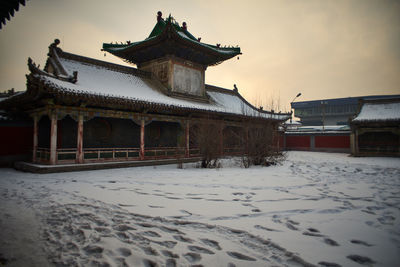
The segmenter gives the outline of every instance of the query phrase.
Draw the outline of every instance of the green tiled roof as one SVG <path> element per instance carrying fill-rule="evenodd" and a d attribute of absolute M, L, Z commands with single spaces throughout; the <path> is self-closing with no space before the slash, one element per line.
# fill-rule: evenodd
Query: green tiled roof
<path fill-rule="evenodd" d="M 175 38 L 180 40 L 189 41 L 193 49 L 200 51 L 203 53 L 213 53 L 215 62 L 209 65 L 217 64 L 234 56 L 241 54 L 240 47 L 224 47 L 202 43 L 188 31 L 180 26 L 171 15 L 165 19 L 160 19 L 156 24 L 150 34 L 145 40 L 137 42 L 130 42 L 122 44 L 103 43 L 103 50 L 130 61 L 136 56 L 131 53 L 136 53 L 140 48 L 144 48 L 153 44 L 156 39 L 161 37 L 168 27 L 175 33 L 176 33 Z"/>

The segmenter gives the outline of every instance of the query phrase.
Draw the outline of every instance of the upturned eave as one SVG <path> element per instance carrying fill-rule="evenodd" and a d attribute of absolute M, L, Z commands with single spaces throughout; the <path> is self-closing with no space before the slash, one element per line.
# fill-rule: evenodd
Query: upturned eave
<path fill-rule="evenodd" d="M 161 22 L 166 24 L 162 31 L 157 34 L 160 30 L 159 28 L 153 35 L 153 33 L 157 27 L 154 28 L 151 35 L 146 39 L 140 42 L 121 44 L 113 44 L 103 43 L 103 50 L 121 58 L 131 63 L 138 65 L 147 61 L 162 57 L 168 55 L 174 55 L 208 66 L 216 65 L 226 60 L 241 54 L 240 47 L 221 47 L 203 43 L 196 39 L 188 32 L 181 29 L 176 29 L 180 27 L 169 21 L 170 22 Z"/>

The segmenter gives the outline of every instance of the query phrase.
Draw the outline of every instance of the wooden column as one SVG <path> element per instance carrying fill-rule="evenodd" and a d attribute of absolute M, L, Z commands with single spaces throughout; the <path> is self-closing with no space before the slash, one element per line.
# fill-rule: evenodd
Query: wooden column
<path fill-rule="evenodd" d="M 224 154 L 223 141 L 223 131 L 224 127 L 223 122 L 221 122 L 220 129 L 220 155 L 222 156 Z"/>
<path fill-rule="evenodd" d="M 38 116 L 36 115 L 34 115 L 33 120 L 34 120 L 33 135 L 33 149 L 32 162 L 34 162 L 34 164 L 37 160 L 37 156 L 38 140 Z"/>
<path fill-rule="evenodd" d="M 355 154 L 353 155 L 358 156 L 359 154 L 359 132 L 357 128 L 356 127 L 355 134 L 354 144 L 355 148 Z"/>
<path fill-rule="evenodd" d="M 186 121 L 185 134 L 186 139 L 185 137 L 186 144 L 185 149 L 185 155 L 187 158 L 190 157 L 190 125 L 189 121 Z"/>
<path fill-rule="evenodd" d="M 283 135 L 284 139 L 283 140 L 283 150 L 286 150 L 287 145 L 286 144 L 286 135 L 284 131 Z"/>
<path fill-rule="evenodd" d="M 248 154 L 249 150 L 249 128 L 247 125 L 245 128 L 245 135 L 246 149 L 245 153 Z"/>
<path fill-rule="evenodd" d="M 83 115 L 79 115 L 78 119 L 77 136 L 77 144 L 76 159 L 76 163 L 83 163 L 84 159 L 83 154 Z"/>
<path fill-rule="evenodd" d="M 140 160 L 144 160 L 145 150 L 145 120 L 143 119 L 141 119 L 141 123 L 140 138 L 140 149 L 139 156 Z"/>
<path fill-rule="evenodd" d="M 57 113 L 54 112 L 51 116 L 51 121 L 50 140 L 50 163 L 51 165 L 55 165 L 57 161 Z"/>

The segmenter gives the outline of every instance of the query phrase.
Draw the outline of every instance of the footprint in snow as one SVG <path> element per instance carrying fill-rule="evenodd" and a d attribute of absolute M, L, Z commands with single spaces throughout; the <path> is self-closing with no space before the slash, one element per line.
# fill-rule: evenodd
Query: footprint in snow
<path fill-rule="evenodd" d="M 282 231 L 266 227 L 259 225 L 255 225 L 254 228 L 263 230 L 267 231 L 280 232 Z"/>
<path fill-rule="evenodd" d="M 177 260 L 173 259 L 169 258 L 171 259 L 167 259 L 165 265 L 167 267 L 173 267 L 177 266 L 176 261 Z"/>
<path fill-rule="evenodd" d="M 227 253 L 230 257 L 241 260 L 248 261 L 256 261 L 256 259 L 246 255 L 242 254 L 238 252 L 234 252 L 228 251 Z"/>
<path fill-rule="evenodd" d="M 189 243 L 193 243 L 193 240 L 189 238 L 183 237 L 185 236 L 178 235 L 174 235 L 173 238 L 178 241 Z"/>
<path fill-rule="evenodd" d="M 201 255 L 197 253 L 190 252 L 183 255 L 183 257 L 188 261 L 191 263 L 194 263 L 201 260 Z"/>
<path fill-rule="evenodd" d="M 161 252 L 165 257 L 172 258 L 179 258 L 179 255 L 173 253 L 173 252 L 166 250 L 162 250 Z"/>
<path fill-rule="evenodd" d="M 98 254 L 102 254 L 102 253 L 104 249 L 102 247 L 94 245 L 89 245 L 83 248 L 83 250 L 89 255 Z"/>
<path fill-rule="evenodd" d="M 120 248 L 116 250 L 120 253 L 119 254 L 125 257 L 127 257 L 131 255 L 132 254 L 130 249 L 126 248 Z"/>
<path fill-rule="evenodd" d="M 324 244 L 325 243 L 331 246 L 339 246 L 339 245 L 336 241 L 329 238 L 324 238 L 323 242 L 324 240 Z"/>
<path fill-rule="evenodd" d="M 341 267 L 341 265 L 336 263 L 327 262 L 325 261 L 320 261 L 322 262 L 318 262 L 318 264 L 324 267 Z"/>
<path fill-rule="evenodd" d="M 141 234 L 146 236 L 153 237 L 161 237 L 161 235 L 156 232 L 152 231 L 144 231 L 146 232 L 142 232 Z"/>
<path fill-rule="evenodd" d="M 156 250 L 151 247 L 143 247 L 142 249 L 147 255 L 158 256 L 159 254 Z"/>
<path fill-rule="evenodd" d="M 190 245 L 189 247 L 188 245 L 188 249 L 192 251 L 193 252 L 195 252 L 203 254 L 215 254 L 214 252 L 208 249 L 202 247 Z"/>
<path fill-rule="evenodd" d="M 159 265 L 155 262 L 148 259 L 144 259 L 143 262 L 144 266 L 147 267 L 155 267 Z M 103 265 L 98 265 L 101 266 Z"/>
<path fill-rule="evenodd" d="M 363 245 L 369 247 L 373 246 L 373 245 L 368 243 L 364 241 L 358 240 L 352 239 L 354 240 L 350 240 L 350 242 L 354 244 Z"/>
<path fill-rule="evenodd" d="M 221 250 L 221 247 L 220 247 L 218 242 L 214 240 L 208 239 L 200 239 L 203 243 L 215 249 L 220 250 Z"/>
<path fill-rule="evenodd" d="M 356 255 L 349 255 L 346 257 L 353 261 L 363 265 L 370 265 L 376 263 L 376 262 L 368 257 L 364 256 Z"/>
<path fill-rule="evenodd" d="M 290 222 L 290 220 L 286 222 L 286 227 L 291 230 L 298 231 L 299 229 Z"/>

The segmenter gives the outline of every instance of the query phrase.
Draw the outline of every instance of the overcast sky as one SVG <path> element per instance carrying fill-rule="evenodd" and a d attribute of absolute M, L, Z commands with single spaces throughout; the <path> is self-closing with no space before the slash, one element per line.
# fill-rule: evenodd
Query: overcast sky
<path fill-rule="evenodd" d="M 204 43 L 240 46 L 243 54 L 239 59 L 233 58 L 219 65 L 207 68 L 206 83 L 231 89 L 235 83 L 241 94 L 254 104 L 270 107 L 272 101 L 283 111 L 289 111 L 290 102 L 297 93 L 302 92 L 299 101 L 366 95 L 389 94 L 400 94 L 400 1 L 371 0 L 321 0 L 315 1 L 285 0 L 273 1 L 239 0 L 160 1 L 126 0 L 110 1 L 94 0 L 29 0 L 0 31 L 0 91 L 14 88 L 19 91 L 26 89 L 27 58 L 31 57 L 38 65 L 44 66 L 49 44 L 56 38 L 61 39 L 61 47 L 64 51 L 126 65 L 118 58 L 100 51 L 103 42 L 139 41 L 147 38 L 156 22 L 156 13 L 160 10 L 165 18 L 170 13 L 180 24 L 186 20 L 190 32 Z"/>

